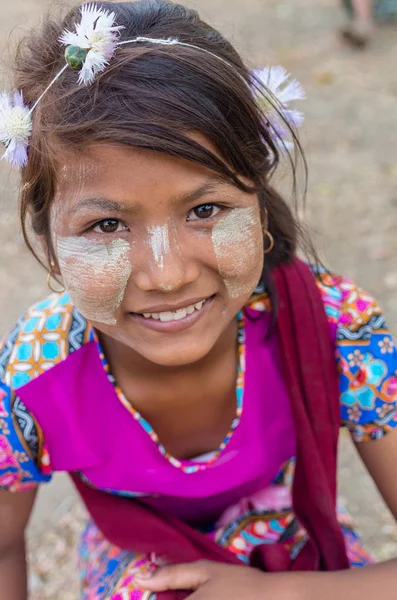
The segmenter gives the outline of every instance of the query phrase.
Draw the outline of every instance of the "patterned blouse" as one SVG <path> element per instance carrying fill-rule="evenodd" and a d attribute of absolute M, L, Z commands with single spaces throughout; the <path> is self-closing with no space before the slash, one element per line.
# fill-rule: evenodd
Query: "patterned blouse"
<path fill-rule="evenodd" d="M 130 405 L 112 376 L 94 329 L 74 307 L 67 293 L 53 295 L 31 307 L 0 345 L 0 489 L 16 492 L 32 488 L 51 479 L 52 472 L 51 459 L 40 425 L 18 396 L 18 390 L 54 367 L 88 343 L 95 343 L 105 371 L 121 402 L 157 446 L 159 451 L 174 467 L 187 473 L 209 468 L 231 439 L 244 411 L 243 402 L 245 355 L 244 318 L 239 319 L 238 345 L 239 365 L 236 384 L 237 409 L 231 429 L 217 451 L 191 464 L 168 455 L 151 426 Z M 397 351 L 381 311 L 374 299 L 348 279 L 324 273 L 316 278 L 328 320 L 336 332 L 335 357 L 339 374 L 341 426 L 347 428 L 356 443 L 379 439 L 397 427 Z M 305 540 L 306 533 L 297 523 L 288 500 L 291 496 L 295 460 L 293 456 L 282 467 L 270 486 L 248 501 L 242 499 L 236 506 L 232 503 L 217 522 L 208 525 L 207 534 L 247 563 L 252 547 L 260 543 L 270 543 L 283 539 L 292 557 L 297 555 Z M 133 573 L 147 565 L 148 557 L 137 556 L 110 545 L 93 523 L 89 523 L 81 541 L 80 558 L 83 599 L 103 597 L 117 599 L 128 597 L 142 600 L 150 597 L 134 586 Z M 350 564 L 360 568 L 372 560 L 362 546 L 345 511 L 338 508 L 338 517 L 345 539 Z M 247 306 L 255 310 L 268 312 L 272 310 L 270 299 L 263 290 L 257 289 Z M 134 496 L 139 495 L 139 490 L 118 491 L 109 489 L 111 493 Z M 47 409 L 51 411 L 50 397 Z"/>
<path fill-rule="evenodd" d="M 14 491 L 24 490 L 51 479 L 51 462 L 40 426 L 18 398 L 18 389 L 49 369 L 80 347 L 84 341 L 96 339 L 95 331 L 75 309 L 67 293 L 53 295 L 29 309 L 10 334 L 0 343 L 0 487 Z M 397 426 L 397 350 L 380 309 L 374 299 L 351 281 L 339 277 L 324 274 L 317 280 L 329 321 L 337 324 L 336 361 L 339 372 L 341 408 L 341 424 L 349 430 L 354 440 L 360 442 L 380 438 Z M 258 310 L 271 311 L 269 296 L 263 294 L 253 294 L 249 306 Z M 157 436 L 140 416 L 143 427 L 157 440 Z M 244 335 L 239 335 L 239 353 L 244 354 L 243 344 Z M 125 402 L 122 392 L 115 386 L 121 401 Z M 98 345 L 104 364 L 112 378 L 105 359 Z M 242 395 L 237 378 L 237 398 Z"/>

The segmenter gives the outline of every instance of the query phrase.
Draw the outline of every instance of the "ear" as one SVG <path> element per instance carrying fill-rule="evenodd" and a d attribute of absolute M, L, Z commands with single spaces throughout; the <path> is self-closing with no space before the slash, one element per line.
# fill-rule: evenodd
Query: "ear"
<path fill-rule="evenodd" d="M 61 274 L 55 250 L 51 239 L 50 234 L 44 234 L 37 237 L 37 248 L 38 254 L 43 263 L 51 273 L 53 275 L 57 276 L 61 276 Z"/>

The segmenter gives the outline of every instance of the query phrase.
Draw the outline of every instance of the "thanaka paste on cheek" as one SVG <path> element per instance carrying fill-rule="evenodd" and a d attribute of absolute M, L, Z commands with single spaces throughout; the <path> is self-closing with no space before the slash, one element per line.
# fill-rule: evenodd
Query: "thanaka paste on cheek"
<path fill-rule="evenodd" d="M 130 245 L 126 240 L 116 239 L 109 243 L 92 241 L 82 237 L 57 237 L 56 244 L 59 265 L 64 284 L 77 308 L 86 319 L 108 325 L 114 325 L 117 321 L 117 312 L 122 302 L 132 268 L 130 260 Z"/>
<path fill-rule="evenodd" d="M 231 298 L 237 298 L 254 290 L 258 282 L 263 264 L 263 239 L 258 207 L 234 209 L 216 224 L 212 231 L 212 241 L 219 271 L 224 280 L 227 289 Z"/>

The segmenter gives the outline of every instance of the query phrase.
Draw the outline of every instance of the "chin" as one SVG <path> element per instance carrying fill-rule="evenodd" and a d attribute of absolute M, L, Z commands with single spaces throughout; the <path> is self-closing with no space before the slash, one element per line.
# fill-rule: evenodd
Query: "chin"
<path fill-rule="evenodd" d="M 236 311 L 230 309 L 226 306 L 222 306 L 223 312 L 219 315 L 220 309 L 215 312 L 211 311 L 200 320 L 186 329 L 172 332 L 160 332 L 144 327 L 128 316 L 124 316 L 118 319 L 116 326 L 99 326 L 95 322 L 94 326 L 108 337 L 122 344 L 137 356 L 131 355 L 132 362 L 136 360 L 142 360 L 166 368 L 174 368 L 187 366 L 199 362 L 209 355 L 220 340 L 234 319 L 226 314 L 235 315 Z"/>
<path fill-rule="evenodd" d="M 147 348 L 142 347 L 140 348 L 135 347 L 134 350 L 140 354 L 144 358 L 154 364 L 164 367 L 181 367 L 190 365 L 200 361 L 209 353 L 213 345 L 192 343 L 188 345 L 186 344 L 173 346 L 171 345 L 167 345 L 163 348 L 159 347 L 155 348 L 151 346 Z"/>

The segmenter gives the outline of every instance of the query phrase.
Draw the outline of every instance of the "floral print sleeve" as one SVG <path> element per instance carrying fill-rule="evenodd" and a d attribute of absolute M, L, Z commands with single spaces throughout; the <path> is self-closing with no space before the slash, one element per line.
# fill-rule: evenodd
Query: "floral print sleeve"
<path fill-rule="evenodd" d="M 56 366 L 92 339 L 93 330 L 76 310 L 67 293 L 54 293 L 30 307 L 17 323 L 11 333 L 0 342 L 0 488 L 16 491 L 34 487 L 51 479 L 52 470 L 48 448 L 43 437 L 43 432 L 34 415 L 24 404 L 21 389 Z M 52 410 L 50 396 L 48 402 L 48 410 Z"/>
<path fill-rule="evenodd" d="M 42 431 L 33 416 L 18 397 L 11 387 L 10 383 L 5 381 L 9 359 L 11 354 L 15 347 L 15 343 L 19 329 L 19 323 L 12 333 L 0 343 L 0 489 L 16 492 L 32 488 L 43 482 L 51 480 L 51 470 L 48 452 L 43 440 Z"/>
<path fill-rule="evenodd" d="M 397 426 L 397 350 L 382 313 L 375 300 L 351 281 L 342 278 L 337 282 L 340 293 L 340 307 L 336 335 L 337 359 L 340 376 L 341 402 L 341 412 L 342 424 L 348 428 L 354 440 L 358 442 L 379 439 Z"/>
<path fill-rule="evenodd" d="M 42 432 L 32 416 L 23 404 L 4 383 L 0 382 L 0 489 L 16 492 L 32 488 L 51 479 L 51 472 L 48 453 L 43 441 Z"/>

